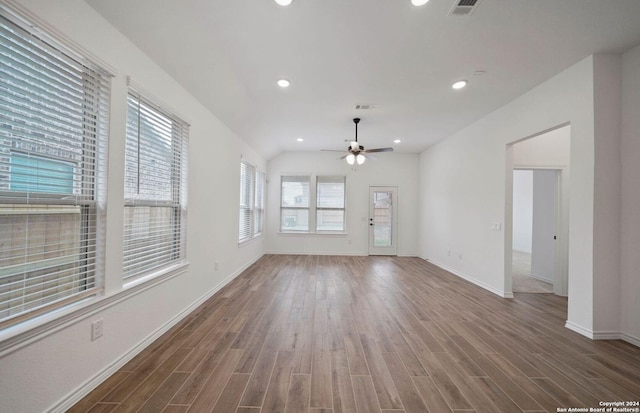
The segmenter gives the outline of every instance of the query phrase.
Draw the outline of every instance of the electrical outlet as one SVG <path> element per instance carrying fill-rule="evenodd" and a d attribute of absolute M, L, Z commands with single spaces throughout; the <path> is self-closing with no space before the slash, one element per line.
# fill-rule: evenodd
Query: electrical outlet
<path fill-rule="evenodd" d="M 94 341 L 101 337 L 103 334 L 103 319 L 101 319 L 94 321 L 91 325 L 91 340 Z"/>

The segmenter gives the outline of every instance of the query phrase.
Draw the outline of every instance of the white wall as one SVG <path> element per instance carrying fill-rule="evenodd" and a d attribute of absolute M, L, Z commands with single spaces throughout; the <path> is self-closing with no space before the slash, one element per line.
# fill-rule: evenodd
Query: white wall
<path fill-rule="evenodd" d="M 569 125 L 568 125 L 544 133 L 540 135 L 518 142 L 513 147 L 513 166 L 519 168 L 544 168 L 561 169 L 569 165 L 570 161 L 570 144 L 571 130 Z"/>
<path fill-rule="evenodd" d="M 612 167 L 610 159 L 603 159 L 599 169 L 594 167 L 596 142 L 607 141 L 604 134 L 595 135 L 594 77 L 616 76 L 601 69 L 608 63 L 598 56 L 592 56 L 579 62 L 501 108 L 424 152 L 421 156 L 420 191 L 420 255 L 431 260 L 480 285 L 501 295 L 510 290 L 510 277 L 504 277 L 506 267 L 511 265 L 510 257 L 505 257 L 505 245 L 511 246 L 511 211 L 505 208 L 511 182 L 511 157 L 508 163 L 506 145 L 567 123 L 571 123 L 571 154 L 569 280 L 568 327 L 588 336 L 594 336 L 594 266 L 606 263 L 607 257 L 594 256 L 594 201 L 609 179 L 603 168 Z M 505 222 L 505 233 L 490 230 L 496 220 Z M 462 258 L 446 255 L 450 247 L 463 252 Z M 602 223 L 611 218 L 601 213 Z M 608 115 L 603 112 L 601 116 L 606 119 Z"/>
<path fill-rule="evenodd" d="M 268 162 L 267 241 L 269 253 L 360 255 L 368 255 L 369 186 L 398 186 L 397 210 L 398 214 L 398 256 L 417 256 L 417 237 L 418 203 L 417 198 L 419 159 L 418 154 L 386 153 L 379 154 L 376 161 L 368 161 L 353 172 L 344 160 L 337 160 L 340 154 L 323 152 L 286 152 L 272 159 Z M 343 175 L 347 176 L 347 222 L 347 235 L 283 234 L 279 233 L 280 193 L 280 176 L 285 175 Z"/>
<path fill-rule="evenodd" d="M 595 134 L 598 138 L 595 142 L 595 161 L 594 229 L 593 264 L 594 322 L 593 329 L 595 336 L 603 338 L 619 337 L 620 331 L 620 233 L 621 187 L 621 57 L 617 55 L 596 55 L 594 69 L 594 120 Z"/>
<path fill-rule="evenodd" d="M 533 171 L 529 170 L 513 170 L 513 249 L 522 252 L 531 253 L 532 249 L 533 219 Z"/>
<path fill-rule="evenodd" d="M 553 170 L 534 170 L 533 173 L 533 190 L 532 219 L 533 223 L 532 240 L 531 274 L 532 276 L 554 284 L 556 267 L 555 262 L 555 255 L 556 249 L 554 237 L 556 232 L 557 198 L 557 171 Z"/>
<path fill-rule="evenodd" d="M 620 300 L 622 304 L 621 311 L 621 329 L 624 338 L 640 346 L 640 253 L 640 182 L 640 115 L 640 49 L 640 45 L 622 56 L 622 109 L 621 136 L 621 217 L 620 234 L 621 238 L 620 249 L 621 267 Z"/>
<path fill-rule="evenodd" d="M 93 301 L 100 303 L 111 302 L 108 307 L 97 306 L 89 313 L 77 318 L 72 312 L 63 319 L 51 318 L 50 322 L 66 321 L 53 329 L 43 320 L 2 331 L 0 337 L 0 412 L 40 412 L 52 409 L 61 411 L 125 360 L 191 309 L 193 305 L 214 291 L 265 252 L 265 238 L 260 238 L 238 249 L 239 162 L 241 154 L 264 169 L 267 164 L 171 78 L 104 20 L 82 0 L 25 0 L 20 3 L 53 28 L 105 62 L 115 71 L 112 90 L 110 147 L 109 152 L 109 181 L 107 207 L 106 296 Z M 122 241 L 124 130 L 126 109 L 127 75 L 191 124 L 189 148 L 187 255 L 190 265 L 185 273 L 119 301 L 115 300 L 122 291 Z M 104 336 L 96 341 L 90 342 L 90 323 L 99 318 L 104 319 Z M 212 271 L 214 261 L 219 261 L 219 271 Z"/>

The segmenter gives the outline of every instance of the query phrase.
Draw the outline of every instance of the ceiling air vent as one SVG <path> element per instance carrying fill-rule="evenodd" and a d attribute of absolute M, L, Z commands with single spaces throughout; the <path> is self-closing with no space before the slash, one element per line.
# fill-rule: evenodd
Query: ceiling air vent
<path fill-rule="evenodd" d="M 449 15 L 458 16 L 467 16 L 471 14 L 477 7 L 481 0 L 456 0 L 451 10 L 449 11 Z"/>
<path fill-rule="evenodd" d="M 371 104 L 357 104 L 355 107 L 356 110 L 369 110 L 373 109 L 377 107 L 377 105 Z"/>

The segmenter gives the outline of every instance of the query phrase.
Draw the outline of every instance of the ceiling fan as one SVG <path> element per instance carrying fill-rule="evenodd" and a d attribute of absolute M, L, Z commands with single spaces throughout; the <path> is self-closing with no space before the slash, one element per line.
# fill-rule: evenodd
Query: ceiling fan
<path fill-rule="evenodd" d="M 366 159 L 377 159 L 373 156 L 367 154 L 378 152 L 390 152 L 394 150 L 391 147 L 370 149 L 365 150 L 364 146 L 360 145 L 358 142 L 358 124 L 361 119 L 359 118 L 354 118 L 353 121 L 355 125 L 355 140 L 351 141 L 350 145 L 347 149 L 347 154 L 338 159 L 345 159 L 349 165 L 354 165 L 356 162 L 359 166 L 364 163 Z M 343 152 L 341 151 L 333 151 L 336 152 Z M 331 149 L 326 151 L 332 151 Z"/>

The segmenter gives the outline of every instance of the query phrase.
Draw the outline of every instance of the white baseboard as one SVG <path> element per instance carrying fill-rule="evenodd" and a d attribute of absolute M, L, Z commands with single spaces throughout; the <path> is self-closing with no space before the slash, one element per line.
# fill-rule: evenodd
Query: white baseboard
<path fill-rule="evenodd" d="M 459 277 L 476 285 L 497 295 L 503 298 L 514 298 L 513 292 L 506 292 L 502 290 L 493 287 L 471 276 L 450 268 L 445 265 L 433 260 L 422 257 L 421 258 Z"/>
<path fill-rule="evenodd" d="M 621 339 L 622 334 L 618 331 L 595 331 L 597 332 L 593 332 L 592 337 L 593 340 L 617 340 Z"/>
<path fill-rule="evenodd" d="M 567 320 L 565 324 L 565 327 L 575 332 L 593 340 L 594 338 L 594 334 L 592 330 L 583 327 L 579 325 Z"/>
<path fill-rule="evenodd" d="M 634 345 L 640 347 L 640 338 L 621 332 L 593 332 L 593 340 L 622 340 Z"/>
<path fill-rule="evenodd" d="M 197 307 L 190 306 L 170 320 L 154 332 L 117 359 L 103 369 L 87 381 L 74 390 L 49 409 L 48 412 L 54 413 L 62 413 L 67 411 L 122 367 L 176 324 Z"/>
<path fill-rule="evenodd" d="M 593 331 L 578 325 L 573 322 L 567 321 L 565 327 L 584 336 L 593 340 L 622 340 L 627 342 L 633 345 L 640 347 L 640 338 L 634 336 L 629 334 L 618 331 Z"/>
<path fill-rule="evenodd" d="M 534 274 L 529 275 L 533 278 L 553 285 L 553 280 L 545 277 Z"/>
<path fill-rule="evenodd" d="M 121 356 L 84 383 L 64 397 L 57 403 L 47 410 L 52 413 L 65 412 L 88 394 L 142 351 L 174 326 L 234 279 L 263 256 L 265 254 L 260 254 L 235 271 L 207 292 L 196 301 L 191 304 Z"/>
<path fill-rule="evenodd" d="M 516 248 L 513 248 L 513 251 L 521 252 L 522 253 L 530 254 L 533 252 L 529 250 L 524 250 Z"/>
<path fill-rule="evenodd" d="M 640 337 L 638 337 L 625 333 L 621 333 L 619 338 L 625 341 L 638 347 L 640 347 Z"/>
<path fill-rule="evenodd" d="M 339 256 L 368 256 L 368 253 L 364 252 L 349 252 L 327 251 L 269 251 L 265 254 L 278 255 L 311 255 L 332 256 L 330 255 Z"/>
<path fill-rule="evenodd" d="M 269 251 L 265 254 L 280 255 L 304 255 L 337 256 L 369 256 L 368 252 L 350 252 L 328 251 L 309 251 L 305 252 L 297 251 Z M 395 256 L 400 257 L 410 257 L 414 258 L 419 256 L 417 254 L 409 253 L 399 253 Z"/>

